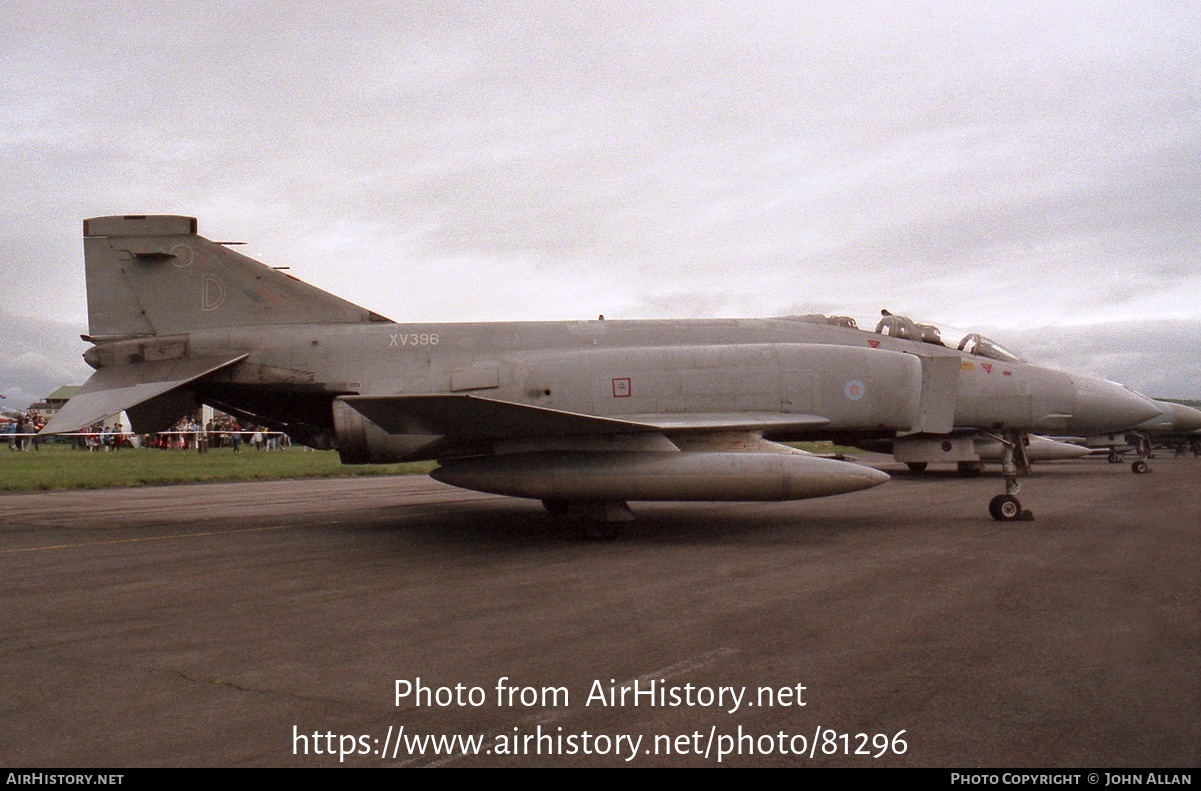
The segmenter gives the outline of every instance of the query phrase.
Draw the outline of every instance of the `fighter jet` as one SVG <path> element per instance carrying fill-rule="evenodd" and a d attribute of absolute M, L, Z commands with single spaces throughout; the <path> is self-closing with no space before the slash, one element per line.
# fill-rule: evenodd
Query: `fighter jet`
<path fill-rule="evenodd" d="M 983 472 L 985 462 L 1003 462 L 1005 453 L 1005 443 L 983 431 L 974 436 L 970 451 L 956 448 L 954 442 L 946 451 L 940 446 L 920 455 L 922 460 L 905 462 L 913 472 L 923 472 L 931 462 L 954 461 L 961 475 L 974 476 Z M 1090 450 L 1077 444 L 1059 441 L 1033 434 L 1027 434 L 1024 438 L 1022 451 L 1028 463 L 1076 459 L 1089 455 Z M 963 455 L 973 455 L 975 459 L 963 459 Z M 902 446 L 902 454 L 909 449 Z M 930 458 L 933 454 L 940 458 Z"/>
<path fill-rule="evenodd" d="M 1150 469 L 1146 461 L 1151 455 L 1153 442 L 1191 442 L 1201 438 L 1201 411 L 1188 405 L 1160 400 L 1152 400 L 1159 413 L 1147 420 L 1123 430 L 1086 436 L 1081 443 L 1088 449 L 1107 451 L 1110 463 L 1121 463 L 1124 452 L 1133 450 L 1138 456 L 1131 466 L 1134 473 L 1146 473 Z"/>
<path fill-rule="evenodd" d="M 950 442 L 988 432 L 1007 446 L 1007 490 L 989 505 L 995 519 L 1019 518 L 1015 476 L 1023 432 L 1052 428 L 1092 434 L 1138 423 L 1159 412 L 1147 400 L 1117 385 L 989 356 L 979 349 L 951 349 L 920 336 L 921 326 L 897 317 L 872 334 L 837 316 L 728 320 L 399 324 L 198 235 L 196 218 L 170 215 L 94 217 L 83 222 L 90 334 L 85 360 L 97 371 L 43 431 L 68 433 L 124 409 L 137 433 L 160 431 L 202 403 L 287 433 L 312 447 L 336 447 L 345 464 L 437 459 L 434 478 L 463 488 L 540 500 L 551 512 L 577 514 L 600 537 L 631 516 L 629 500 L 791 500 L 850 492 L 882 484 L 889 476 L 865 466 L 802 454 L 780 442 L 825 438 L 888 439 L 901 447 Z"/>

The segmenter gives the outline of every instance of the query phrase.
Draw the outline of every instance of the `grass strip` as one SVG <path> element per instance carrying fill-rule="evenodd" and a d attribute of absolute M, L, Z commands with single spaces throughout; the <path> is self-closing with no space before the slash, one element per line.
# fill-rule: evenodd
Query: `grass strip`
<path fill-rule="evenodd" d="M 195 451 L 125 448 L 115 452 L 72 450 L 68 443 L 50 442 L 41 444 L 38 450 L 12 451 L 6 445 L 0 446 L 0 491 L 31 491 L 143 486 L 202 482 L 369 476 L 426 473 L 435 466 L 433 462 L 422 462 L 384 465 L 341 465 L 336 451 L 306 451 L 299 447 L 267 452 L 244 446 L 238 454 L 229 448 L 211 449 L 202 454 Z"/>

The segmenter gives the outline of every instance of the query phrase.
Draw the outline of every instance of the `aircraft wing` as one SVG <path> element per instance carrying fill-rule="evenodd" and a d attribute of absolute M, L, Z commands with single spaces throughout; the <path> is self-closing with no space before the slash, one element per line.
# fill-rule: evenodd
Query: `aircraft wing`
<path fill-rule="evenodd" d="M 193 357 L 108 366 L 97 370 L 80 389 L 39 433 L 46 434 L 66 433 L 80 430 L 119 412 L 130 410 L 168 395 L 181 386 L 245 359 L 249 354 L 243 353 L 221 357 Z M 131 413 L 131 420 L 137 424 L 137 419 Z"/>
<path fill-rule="evenodd" d="M 710 413 L 626 415 L 619 418 L 602 417 L 467 395 L 446 395 L 346 396 L 340 399 L 391 434 L 438 435 L 463 439 L 516 439 L 520 438 L 635 433 L 709 433 L 723 431 L 806 429 L 827 425 L 829 420 L 821 416 L 775 413 Z"/>
<path fill-rule="evenodd" d="M 705 433 L 727 431 L 779 431 L 812 429 L 824 427 L 831 422 L 828 418 L 812 415 L 769 412 L 747 412 L 715 413 L 678 413 L 625 415 L 622 419 L 653 427 L 657 431 L 669 434 L 692 433 Z"/>

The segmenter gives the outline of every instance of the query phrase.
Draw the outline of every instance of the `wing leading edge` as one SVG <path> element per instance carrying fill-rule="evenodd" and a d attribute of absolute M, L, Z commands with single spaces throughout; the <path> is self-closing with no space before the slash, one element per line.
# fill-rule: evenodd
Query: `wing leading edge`
<path fill-rule="evenodd" d="M 466 395 L 397 395 L 393 396 L 346 396 L 340 399 L 391 434 L 439 435 L 458 439 L 493 440 L 641 433 L 682 434 L 739 431 L 780 431 L 818 428 L 829 424 L 829 419 L 819 416 L 768 412 L 645 414 L 604 417 Z"/>

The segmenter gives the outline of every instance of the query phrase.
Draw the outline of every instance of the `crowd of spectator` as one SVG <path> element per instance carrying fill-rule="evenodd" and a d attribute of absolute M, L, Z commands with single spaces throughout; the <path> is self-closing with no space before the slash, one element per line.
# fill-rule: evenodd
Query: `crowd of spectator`
<path fill-rule="evenodd" d="M 240 452 L 243 445 L 252 446 L 257 450 L 273 451 L 292 446 L 291 440 L 286 434 L 259 426 L 250 425 L 244 426 L 231 416 L 221 416 L 202 424 L 196 417 L 187 417 L 178 421 L 167 431 L 136 436 L 126 431 L 121 422 L 108 426 L 98 422 L 68 436 L 73 449 L 113 452 L 125 447 L 139 446 L 149 448 L 194 450 L 205 453 L 209 448 L 232 448 L 235 453 Z M 36 436 L 47 421 L 36 412 L 30 411 L 5 419 L 0 431 L 8 437 L 9 451 L 37 450 L 43 439 Z"/>
<path fill-rule="evenodd" d="M 243 444 L 251 445 L 257 450 L 273 451 L 292 446 L 289 437 L 281 432 L 269 430 L 261 426 L 242 426 L 233 416 L 216 417 L 203 425 L 198 418 L 190 417 L 181 419 L 167 431 L 143 436 L 141 442 L 146 447 L 183 449 L 204 452 L 211 448 L 231 447 L 235 453 L 240 452 Z"/>
<path fill-rule="evenodd" d="M 10 451 L 17 451 L 38 450 L 39 439 L 36 435 L 44 426 L 46 422 L 37 412 L 32 410 L 23 413 L 19 413 L 10 420 L 5 427 L 4 433 L 10 436 L 8 442 Z"/>

